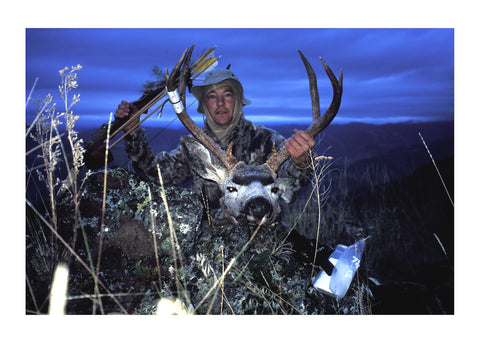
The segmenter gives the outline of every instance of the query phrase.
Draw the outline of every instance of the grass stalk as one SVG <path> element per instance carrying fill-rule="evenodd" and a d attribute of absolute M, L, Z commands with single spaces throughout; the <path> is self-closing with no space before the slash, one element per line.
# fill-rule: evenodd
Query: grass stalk
<path fill-rule="evenodd" d="M 223 299 L 225 298 L 224 287 L 224 282 L 222 282 L 221 285 L 221 291 L 222 293 L 220 310 L 220 314 L 223 314 Z M 222 259 L 222 275 L 225 271 L 225 264 L 224 253 L 224 249 L 223 245 L 219 248 L 221 253 Z"/>
<path fill-rule="evenodd" d="M 185 276 L 183 272 L 181 274 L 181 281 L 178 277 L 179 271 L 177 263 L 177 250 L 179 250 L 179 243 L 173 226 L 173 222 L 170 213 L 164 185 L 163 183 L 163 179 L 159 165 L 157 163 L 157 171 L 159 179 L 161 192 L 161 197 L 165 207 L 169 229 L 170 235 L 170 239 L 172 251 L 172 255 L 174 266 L 174 271 L 177 289 L 177 293 L 180 294 L 180 287 L 182 288 L 182 292 L 189 306 L 191 303 L 187 292 L 183 286 L 181 285 L 185 283 Z M 181 270 L 183 271 L 183 262 L 182 255 L 181 251 L 178 251 L 178 258 L 180 265 Z"/>
<path fill-rule="evenodd" d="M 53 139 L 53 129 L 49 129 L 49 139 L 45 149 L 43 149 L 43 153 L 46 169 L 46 173 L 47 187 L 49 192 L 51 217 L 52 225 L 56 233 L 58 228 L 55 197 L 55 192 L 54 173 L 55 167 L 57 163 L 57 150 L 55 145 L 59 139 L 58 135 Z M 52 239 L 51 243 L 54 254 L 54 262 L 58 262 L 58 245 L 55 239 Z M 51 128 L 57 127 L 55 123 L 54 122 L 56 118 L 52 114 L 51 121 Z"/>
<path fill-rule="evenodd" d="M 441 181 L 447 195 L 452 206 L 453 207 L 454 207 L 454 203 L 447 188 L 442 176 L 431 153 L 423 137 L 419 131 L 418 133 L 431 159 L 434 166 Z"/>
<path fill-rule="evenodd" d="M 36 78 L 28 96 L 27 95 L 26 106 L 27 107 L 29 102 L 31 99 L 32 95 L 37 83 L 39 78 L 37 76 Z"/>
<path fill-rule="evenodd" d="M 105 152 L 104 167 L 104 174 L 103 187 L 102 202 L 101 221 L 99 242 L 97 259 L 96 272 L 96 276 L 94 280 L 94 284 L 95 294 L 99 294 L 98 283 L 98 276 L 100 271 L 100 267 L 103 245 L 103 239 L 105 228 L 105 217 L 106 195 L 107 191 L 108 159 L 108 152 L 110 136 L 110 132 L 112 117 L 112 113 L 110 113 L 110 117 L 109 122 L 107 129 L 107 135 Z M 101 298 L 98 298 L 100 309 L 103 315 L 103 308 Z M 93 309 L 94 315 L 96 311 L 96 302 L 95 300 Z"/>
<path fill-rule="evenodd" d="M 317 199 L 318 212 L 317 223 L 316 235 L 315 244 L 315 248 L 310 278 L 314 277 L 313 276 L 315 264 L 313 263 L 316 259 L 319 241 L 320 236 L 321 214 L 322 216 L 321 207 L 321 194 L 319 189 L 321 180 L 321 176 L 322 176 L 325 169 L 328 165 L 325 161 L 332 158 L 325 158 L 324 156 L 320 156 L 314 159 L 313 156 L 310 156 L 312 169 L 316 171 L 317 169 L 315 164 L 315 160 L 319 161 L 320 169 L 318 173 L 314 172 L 315 182 L 313 189 L 315 192 Z"/>
<path fill-rule="evenodd" d="M 30 282 L 28 275 L 26 275 L 26 281 L 28 290 L 32 298 L 33 304 L 35 308 L 35 313 L 39 314 L 40 313 L 40 309 L 37 303 L 33 288 Z"/>
<path fill-rule="evenodd" d="M 47 110 L 53 99 L 53 98 L 49 93 L 46 98 L 41 101 L 42 106 L 40 110 L 39 111 L 37 107 L 37 114 L 33 121 L 29 126 L 26 132 L 25 136 L 28 137 L 31 131 L 34 127 L 38 127 L 37 124 L 45 111 Z M 28 105 L 28 100 L 27 103 Z"/>
<path fill-rule="evenodd" d="M 157 273 L 158 277 L 159 287 L 160 290 L 162 287 L 162 282 L 160 265 L 157 247 L 157 236 L 155 230 L 155 220 L 153 212 L 152 201 L 152 199 L 150 187 L 147 188 L 148 194 L 150 206 L 150 212 L 151 226 L 152 232 L 155 257 Z"/>
<path fill-rule="evenodd" d="M 42 215 L 28 199 L 26 199 L 26 203 L 43 222 L 57 238 L 59 242 L 63 244 L 69 251 L 72 255 L 89 273 L 94 279 L 97 276 L 93 269 L 88 266 L 83 260 L 74 250 L 63 238 L 58 232 L 56 232 L 48 221 Z M 107 293 L 126 315 L 127 312 L 114 296 L 103 283 L 102 281 L 97 279 L 98 284 L 107 291 Z"/>
<path fill-rule="evenodd" d="M 242 255 L 247 248 L 253 240 L 257 234 L 262 225 L 266 222 L 266 217 L 264 217 L 258 225 L 254 232 L 247 243 L 243 246 L 239 253 L 231 260 L 227 267 L 222 274 L 215 282 L 213 286 L 211 287 L 207 293 L 201 300 L 197 305 L 194 310 L 194 312 L 196 312 L 200 306 L 201 306 L 214 290 L 216 290 L 219 284 L 223 282 L 226 276 L 235 263 L 238 259 L 240 255 Z"/>
<path fill-rule="evenodd" d="M 69 272 L 68 268 L 64 263 L 58 264 L 54 274 L 50 296 L 49 315 L 64 315 L 66 306 L 67 292 Z"/>

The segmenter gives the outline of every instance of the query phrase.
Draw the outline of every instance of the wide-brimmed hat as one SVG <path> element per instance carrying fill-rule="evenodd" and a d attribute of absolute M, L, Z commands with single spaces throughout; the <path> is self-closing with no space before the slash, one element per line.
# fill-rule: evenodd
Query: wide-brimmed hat
<path fill-rule="evenodd" d="M 230 70 L 224 69 L 216 69 L 206 74 L 204 81 L 192 87 L 192 93 L 197 100 L 199 105 L 197 111 L 202 112 L 201 105 L 202 107 L 202 102 L 203 90 L 208 86 L 216 84 L 228 79 L 232 81 L 236 86 L 237 90 L 241 94 L 235 94 L 241 96 L 243 106 L 247 105 L 251 103 L 251 101 L 243 96 L 243 88 L 240 82 L 236 76 Z"/>

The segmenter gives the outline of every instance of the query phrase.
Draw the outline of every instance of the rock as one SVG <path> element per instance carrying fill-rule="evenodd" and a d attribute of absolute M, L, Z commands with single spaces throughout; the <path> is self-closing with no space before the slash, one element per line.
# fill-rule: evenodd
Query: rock
<path fill-rule="evenodd" d="M 99 254 L 100 238 L 102 242 L 100 269 L 100 278 L 110 293 L 143 293 L 155 291 L 154 282 L 159 283 L 159 275 L 170 277 L 168 267 L 174 263 L 171 257 L 172 246 L 168 216 L 159 186 L 145 181 L 121 168 L 108 170 L 105 203 L 103 236 L 101 232 L 102 222 L 103 191 L 104 175 L 103 171 L 92 173 L 86 180 L 80 193 L 76 251 L 85 264 L 89 266 L 96 265 Z M 177 240 L 191 242 L 190 238 L 199 228 L 203 213 L 203 207 L 197 196 L 190 191 L 179 188 L 166 188 L 165 193 L 173 230 Z M 72 196 L 65 191 L 57 200 L 57 207 L 59 215 L 59 231 L 67 242 L 72 242 L 75 212 Z M 93 278 L 91 273 L 76 259 L 71 265 L 69 294 L 93 294 Z M 127 312 L 131 313 L 144 296 L 117 297 Z M 68 310 L 75 312 L 92 312 L 91 306 L 86 306 L 84 299 L 69 301 Z M 122 310 L 116 302 L 110 307 L 108 298 L 105 305 L 108 311 L 118 312 Z M 160 272 L 157 268 L 157 259 L 160 266 Z M 101 293 L 108 292 L 104 288 Z"/>
<path fill-rule="evenodd" d="M 335 308 L 336 301 L 320 294 L 311 287 L 312 264 L 298 259 L 289 240 L 285 240 L 288 231 L 280 222 L 253 228 L 243 221 L 237 224 L 209 224 L 201 199 L 190 190 L 172 187 L 164 189 L 169 211 L 163 201 L 160 187 L 120 168 L 108 170 L 103 219 L 103 234 L 101 233 L 102 219 L 104 172 L 100 171 L 90 175 L 82 186 L 79 203 L 79 215 L 75 250 L 81 260 L 71 257 L 67 313 L 119 313 L 146 314 L 155 313 L 158 302 L 163 298 L 182 303 L 188 313 L 203 314 L 318 314 L 339 311 Z M 71 195 L 65 191 L 58 199 L 57 206 L 60 215 L 59 231 L 68 243 L 74 239 L 75 207 Z M 95 291 L 94 272 L 100 255 L 98 291 Z M 171 228 L 169 224 L 168 213 L 171 219 Z"/>

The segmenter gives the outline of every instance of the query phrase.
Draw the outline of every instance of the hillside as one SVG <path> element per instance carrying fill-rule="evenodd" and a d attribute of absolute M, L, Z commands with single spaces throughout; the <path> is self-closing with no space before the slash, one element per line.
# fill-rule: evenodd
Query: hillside
<path fill-rule="evenodd" d="M 435 159 L 439 159 L 454 156 L 454 127 L 453 122 L 433 122 L 431 123 L 408 123 L 377 125 L 357 123 L 344 125 L 330 125 L 317 139 L 316 153 L 333 157 L 333 165 L 339 173 L 346 173 L 350 176 L 362 175 L 367 171 L 371 173 L 375 183 L 384 181 L 386 171 L 391 181 L 411 173 L 420 166 L 431 161 L 418 134 L 420 131 Z M 154 151 L 170 151 L 176 147 L 180 135 L 188 133 L 185 129 L 163 128 L 154 128 L 146 126 L 145 130 Z M 128 159 L 122 141 L 112 150 L 115 158 L 112 164 L 129 169 Z M 289 126 L 269 126 L 287 137 L 292 134 L 293 128 Z M 85 141 L 89 140 L 95 129 L 80 131 L 80 135 Z M 348 185 L 355 188 L 359 186 L 355 181 Z M 375 169 L 373 174 L 372 165 Z"/>
<path fill-rule="evenodd" d="M 321 202 L 321 215 L 319 239 L 321 244 L 350 244 L 360 237 L 369 237 L 359 274 L 360 281 L 367 284 L 372 293 L 371 313 L 453 313 L 454 210 L 436 170 L 418 134 L 421 133 L 436 161 L 449 193 L 453 198 L 454 192 L 454 122 L 434 123 L 408 123 L 381 125 L 355 124 L 330 126 L 321 136 L 315 153 L 334 157 L 322 184 L 330 188 Z M 185 134 L 186 130 L 145 128 L 155 152 L 174 149 L 181 134 Z M 315 239 L 318 219 L 318 205 L 312 200 L 295 228 L 304 237 Z M 293 227 L 310 194 L 308 187 L 299 196 L 296 202 L 286 207 L 283 212 L 283 219 L 286 224 Z M 27 197 L 33 201 L 41 201 L 43 184 L 32 174 L 27 177 Z M 120 166 L 133 172 L 121 142 L 113 151 L 115 158 L 109 167 Z M 285 136 L 289 136 L 293 128 L 284 126 L 272 126 Z M 95 128 L 79 132 L 84 141 L 89 140 Z M 35 154 L 28 154 L 26 163 L 28 169 L 35 165 Z M 32 147 L 27 139 L 27 151 Z"/>

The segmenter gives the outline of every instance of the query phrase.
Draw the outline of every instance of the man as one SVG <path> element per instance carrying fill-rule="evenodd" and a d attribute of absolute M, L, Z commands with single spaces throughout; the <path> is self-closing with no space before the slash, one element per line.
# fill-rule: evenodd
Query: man
<path fill-rule="evenodd" d="M 295 195 L 310 180 L 311 176 L 309 169 L 309 151 L 315 146 L 315 141 L 306 132 L 294 130 L 294 135 L 286 140 L 278 133 L 262 126 L 254 125 L 244 118 L 243 107 L 251 102 L 243 96 L 243 88 L 237 77 L 229 70 L 214 70 L 206 75 L 204 82 L 193 87 L 192 92 L 198 102 L 198 112 L 203 113 L 205 117 L 204 131 L 226 150 L 229 143 L 233 142 L 233 155 L 239 160 L 251 165 L 258 165 L 264 163 L 272 153 L 273 147 L 280 148 L 284 143 L 291 156 L 281 167 L 278 172 L 278 176 L 295 179 L 292 191 Z M 155 156 L 147 141 L 143 128 L 138 128 L 125 137 L 126 151 L 136 171 L 140 174 L 154 182 L 158 182 L 157 162 L 161 170 L 163 180 L 165 185 L 177 185 L 192 179 L 192 189 L 204 199 L 209 210 L 216 210 L 219 206 L 219 200 L 222 195 L 216 183 L 201 178 L 195 171 L 196 166 L 191 163 L 191 152 L 186 149 L 182 137 L 176 149 L 170 152 L 162 152 Z M 115 119 L 127 117 L 138 111 L 133 104 L 122 101 L 115 114 Z M 129 130 L 136 123 L 132 123 L 125 131 Z"/>

